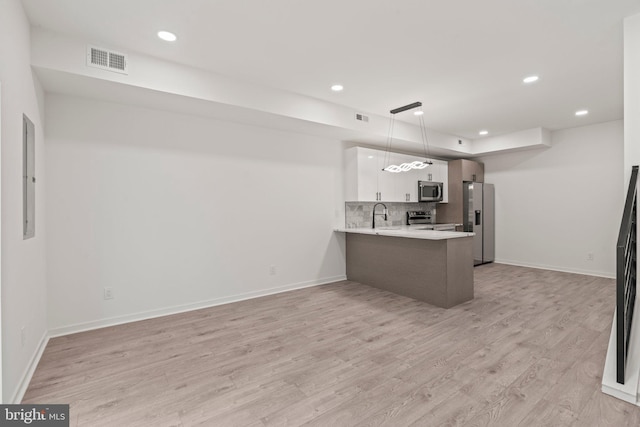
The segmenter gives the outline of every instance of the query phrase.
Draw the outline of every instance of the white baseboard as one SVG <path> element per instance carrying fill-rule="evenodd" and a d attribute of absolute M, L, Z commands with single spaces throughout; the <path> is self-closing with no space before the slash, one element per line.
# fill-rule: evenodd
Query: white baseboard
<path fill-rule="evenodd" d="M 585 275 L 608 278 L 615 278 L 615 272 L 606 272 L 590 270 L 575 269 L 541 264 L 530 263 L 518 261 L 499 259 L 497 259 L 493 262 L 497 263 L 516 266 L 533 268 L 540 269 Z"/>
<path fill-rule="evenodd" d="M 35 353 L 33 355 L 23 374 L 18 386 L 15 391 L 9 403 L 14 404 L 20 404 L 28 387 L 44 351 L 49 340 L 49 335 L 46 331 L 41 338 Z"/>
<path fill-rule="evenodd" d="M 346 275 L 341 275 L 310 281 L 306 281 L 274 288 L 267 289 L 204 301 L 174 306 L 143 312 L 120 316 L 55 328 L 48 331 L 51 338 L 97 329 L 127 323 L 191 311 L 255 298 L 300 289 L 322 285 L 340 281 L 346 280 Z"/>

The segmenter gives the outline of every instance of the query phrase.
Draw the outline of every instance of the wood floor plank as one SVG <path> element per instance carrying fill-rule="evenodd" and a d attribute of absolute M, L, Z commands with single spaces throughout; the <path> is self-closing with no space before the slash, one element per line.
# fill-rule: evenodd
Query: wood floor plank
<path fill-rule="evenodd" d="M 575 414 L 579 414 L 584 410 L 592 395 L 592 390 L 600 386 L 602 382 L 602 377 L 605 355 L 601 349 L 608 345 L 609 337 L 609 333 L 601 333 L 597 339 L 586 349 L 585 353 L 570 366 L 562 377 L 559 378 L 555 386 L 551 389 L 546 397 L 549 401 L 554 401 L 555 405 L 561 408 L 565 408 Z"/>
<path fill-rule="evenodd" d="M 536 361 L 524 372 L 496 396 L 469 415 L 469 420 L 473 420 L 473 425 L 502 425 L 506 426 L 517 425 L 530 413 L 531 407 L 537 405 L 555 383 L 558 362 L 550 359 L 543 358 Z"/>
<path fill-rule="evenodd" d="M 574 427 L 590 426 L 607 427 L 636 427 L 640 425 L 640 413 L 637 407 L 596 390 L 592 395 L 584 410 L 578 415 L 578 419 L 571 425 Z"/>
<path fill-rule="evenodd" d="M 556 405 L 552 400 L 545 397 L 539 401 L 523 419 L 518 424 L 518 426 L 525 427 L 533 426 L 544 427 L 571 426 L 577 421 L 577 414 L 563 406 Z"/>
<path fill-rule="evenodd" d="M 347 281 L 50 339 L 22 402 L 27 403 L 70 403 L 72 426 L 236 426 L 407 426 L 444 425 L 489 426 L 640 425 L 640 408 L 601 394 L 600 383 L 615 301 L 615 282 L 610 279 L 496 264 L 475 267 L 475 299 L 447 310 L 357 283 Z"/>

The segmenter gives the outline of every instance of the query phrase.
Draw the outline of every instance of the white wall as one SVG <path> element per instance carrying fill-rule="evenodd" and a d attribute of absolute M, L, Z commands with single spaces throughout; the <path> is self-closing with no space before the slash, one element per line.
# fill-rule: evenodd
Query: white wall
<path fill-rule="evenodd" d="M 344 221 L 343 190 L 343 147 L 339 141 L 162 111 L 58 95 L 48 95 L 46 104 L 48 209 L 49 326 L 53 335 L 189 308 L 213 304 L 308 285 L 345 279 L 344 239 L 332 229 Z M 113 287 L 115 299 L 103 300 L 103 287 Z M 276 275 L 269 274 L 272 264 L 276 269 Z"/>
<path fill-rule="evenodd" d="M 623 195 L 620 190 L 623 185 L 623 121 L 615 121 L 606 123 L 552 132 L 552 148 L 489 156 L 479 159 L 485 163 L 485 182 L 495 183 L 496 201 L 496 261 L 513 264 L 612 277 L 615 275 L 615 247 L 623 203 Z M 589 253 L 593 254 L 593 261 L 586 260 Z"/>
<path fill-rule="evenodd" d="M 41 107 L 42 91 L 30 68 L 30 28 L 20 2 L 16 0 L 0 0 L 0 81 L 2 85 L 1 146 L 1 242 L 2 246 L 1 263 L 2 349 L 2 391 L 3 402 L 15 402 L 26 385 L 32 363 L 45 340 L 46 330 L 46 296 L 44 196 L 45 181 L 41 178 L 36 185 L 36 238 L 22 241 L 22 114 L 26 114 L 35 125 L 36 159 L 36 178 L 44 177 L 43 133 Z M 21 331 L 24 326 L 27 340 L 22 346 Z"/>
<path fill-rule="evenodd" d="M 624 134 L 625 147 L 624 151 L 625 161 L 624 167 L 625 171 L 625 185 L 624 190 L 626 193 L 632 165 L 640 165 L 640 123 L 637 118 L 640 117 L 640 14 L 626 18 L 624 22 L 624 113 L 625 117 Z"/>

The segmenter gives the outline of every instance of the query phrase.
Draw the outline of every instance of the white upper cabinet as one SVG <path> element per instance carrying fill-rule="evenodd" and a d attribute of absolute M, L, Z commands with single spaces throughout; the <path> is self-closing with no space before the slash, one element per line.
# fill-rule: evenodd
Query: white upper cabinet
<path fill-rule="evenodd" d="M 378 182 L 379 200 L 382 201 L 394 202 L 401 201 L 401 196 L 398 194 L 401 186 L 398 182 L 397 173 L 385 171 L 383 169 L 391 164 L 398 164 L 398 155 L 394 153 L 388 153 L 384 151 L 379 151 L 379 159 Z"/>
<path fill-rule="evenodd" d="M 346 201 L 418 202 L 418 180 L 426 180 L 443 182 L 444 193 L 443 202 L 448 202 L 448 169 L 446 161 L 432 160 L 433 164 L 423 170 L 413 170 L 406 172 L 394 173 L 383 171 L 383 168 L 391 164 L 399 164 L 416 160 L 423 161 L 423 157 L 414 156 L 360 147 L 353 147 L 346 150 L 346 186 L 345 191 Z"/>
<path fill-rule="evenodd" d="M 393 179 L 397 182 L 396 195 L 397 201 L 406 202 L 418 202 L 418 182 L 420 179 L 420 170 L 413 169 L 409 171 L 393 174 Z M 414 156 L 400 154 L 396 154 L 396 158 L 394 164 L 398 165 L 404 163 L 409 163 L 419 159 Z"/>
<path fill-rule="evenodd" d="M 360 147 L 354 147 L 346 150 L 346 172 L 345 170 L 346 184 L 345 193 L 346 201 L 375 201 L 379 200 L 378 189 L 378 173 L 381 168 L 379 164 L 379 151 Z"/>

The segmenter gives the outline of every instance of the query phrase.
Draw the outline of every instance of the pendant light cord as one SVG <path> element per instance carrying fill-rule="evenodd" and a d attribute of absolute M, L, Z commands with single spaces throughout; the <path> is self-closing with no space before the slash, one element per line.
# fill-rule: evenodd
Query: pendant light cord
<path fill-rule="evenodd" d="M 389 130 L 388 134 L 386 150 L 385 157 L 383 165 L 383 171 L 389 163 L 390 155 L 390 151 L 393 135 L 395 120 L 395 115 L 392 113 L 390 113 Z"/>
<path fill-rule="evenodd" d="M 419 118 L 421 133 L 423 143 L 423 147 L 425 151 L 426 159 L 424 159 L 430 162 L 428 163 L 431 163 L 430 156 L 429 144 L 428 142 L 426 128 L 424 120 L 424 115 L 420 115 Z"/>
<path fill-rule="evenodd" d="M 424 113 L 418 115 L 419 117 L 419 125 L 424 152 L 426 157 L 424 162 L 415 161 L 408 163 L 403 163 L 399 165 L 389 165 L 391 147 L 393 138 L 393 134 L 395 123 L 395 114 L 401 112 L 413 109 L 417 107 L 422 107 L 421 101 L 391 110 L 390 113 L 389 128 L 387 140 L 383 171 L 400 172 L 408 171 L 412 169 L 422 169 L 434 163 L 430 159 L 430 149 L 428 141 L 426 128 L 424 120 Z"/>

